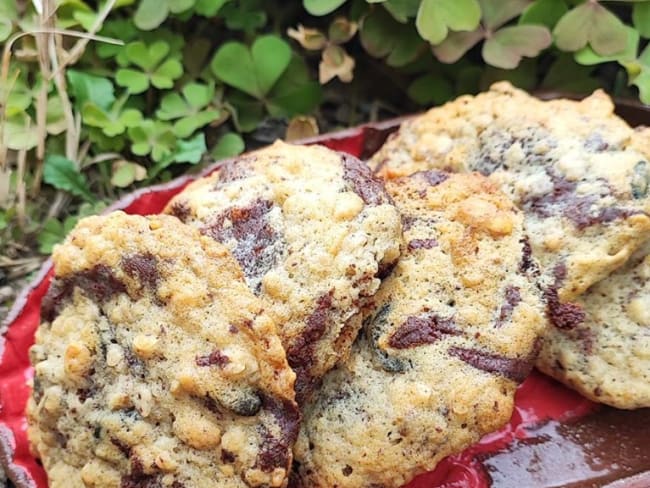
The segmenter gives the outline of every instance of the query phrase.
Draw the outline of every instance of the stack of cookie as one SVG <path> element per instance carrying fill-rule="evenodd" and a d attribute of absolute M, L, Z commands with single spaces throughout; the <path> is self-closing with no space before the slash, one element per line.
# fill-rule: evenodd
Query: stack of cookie
<path fill-rule="evenodd" d="M 644 288 L 650 269 L 642 244 L 650 238 L 648 149 L 642 136 L 611 115 L 611 103 L 599 93 L 582 102 L 540 102 L 506 85 L 497 85 L 487 94 L 460 99 L 408 122 L 368 164 L 318 146 L 292 146 L 281 143 L 224 164 L 217 172 L 190 185 L 167 205 L 166 215 L 143 217 L 117 213 L 83 220 L 54 254 L 55 276 L 42 306 L 42 322 L 30 353 L 35 371 L 33 395 L 28 406 L 29 434 L 34 453 L 43 461 L 52 487 L 370 487 L 397 487 L 505 424 L 512 414 L 515 389 L 537 361 L 537 366 L 593 398 L 625 408 L 649 405 L 650 320 Z"/>

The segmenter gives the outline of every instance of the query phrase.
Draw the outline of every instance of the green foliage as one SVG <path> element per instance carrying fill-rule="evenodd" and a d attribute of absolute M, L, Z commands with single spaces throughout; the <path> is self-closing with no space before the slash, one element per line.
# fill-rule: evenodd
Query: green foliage
<path fill-rule="evenodd" d="M 584 93 L 599 87 L 650 103 L 650 1 L 544 0 L 303 0 L 302 4 L 277 0 L 118 0 L 99 26 L 106 1 L 60 0 L 50 21 L 56 28 L 77 31 L 84 39 L 59 35 L 56 51 L 41 43 L 46 36 L 23 35 L 42 27 L 33 2 L 0 1 L 0 46 L 16 35 L 6 79 L 0 79 L 0 144 L 12 171 L 0 171 L 0 249 L 7 241 L 37 242 L 40 253 L 49 253 L 81 215 L 98 211 L 125 191 L 160 181 L 284 136 L 301 137 L 317 132 L 319 124 L 327 129 L 363 122 L 371 117 L 408 112 L 486 88 L 493 82 L 504 78 L 525 89 L 546 88 Z M 96 42 L 95 34 L 117 42 Z M 38 58 L 42 52 L 55 59 Z"/>

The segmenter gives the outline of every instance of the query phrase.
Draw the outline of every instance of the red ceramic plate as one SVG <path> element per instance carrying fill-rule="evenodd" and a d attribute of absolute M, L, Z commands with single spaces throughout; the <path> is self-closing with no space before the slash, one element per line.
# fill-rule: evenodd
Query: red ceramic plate
<path fill-rule="evenodd" d="M 476 445 L 459 454 L 443 460 L 434 471 L 420 475 L 407 488 L 466 488 L 511 487 L 515 488 L 568 486 L 575 487 L 620 487 L 649 488 L 650 482 L 650 409 L 626 412 L 600 407 L 535 371 L 520 387 L 517 393 L 515 410 L 509 424 L 498 432 L 488 435 Z M 0 339 L 0 463 L 10 479 L 20 488 L 32 487 L 47 488 L 47 478 L 40 464 L 30 455 L 26 434 L 25 406 L 30 390 L 27 383 L 33 375 L 27 354 L 39 321 L 41 299 L 47 290 L 51 277 L 51 263 L 47 262 L 34 282 L 19 298 L 6 321 L 6 333 Z M 304 141 L 305 145 L 317 143 L 364 158 L 373 154 L 403 119 L 368 125 Z M 160 212 L 170 198 L 184 188 L 194 177 L 182 177 L 169 183 L 140 190 L 115 203 L 109 210 L 121 209 L 132 214 L 154 214 Z M 631 122 L 650 121 L 650 113 L 636 107 Z M 218 164 L 204 171 L 208 173 L 217 169 Z"/>

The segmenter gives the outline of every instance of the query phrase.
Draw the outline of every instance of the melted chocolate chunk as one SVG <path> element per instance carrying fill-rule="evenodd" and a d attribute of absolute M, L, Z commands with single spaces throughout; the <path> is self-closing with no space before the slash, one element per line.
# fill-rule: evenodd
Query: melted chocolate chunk
<path fill-rule="evenodd" d="M 549 320 L 554 326 L 564 330 L 568 330 L 572 329 L 583 322 L 585 318 L 585 314 L 584 310 L 580 305 L 573 303 L 561 303 L 559 299 L 558 289 L 561 287 L 562 283 L 566 277 L 567 271 L 564 263 L 558 263 L 553 270 L 555 282 L 544 291 L 547 307 L 547 316 Z"/>
<path fill-rule="evenodd" d="M 274 208 L 273 202 L 266 200 L 258 199 L 246 207 L 234 207 L 227 210 L 201 229 L 201 232 L 220 242 L 225 242 L 231 239 L 236 239 L 236 244 L 233 254 L 242 267 L 245 274 L 250 281 L 251 287 L 258 294 L 261 289 L 261 278 L 271 269 L 275 266 L 282 253 L 279 241 L 281 237 L 271 225 L 268 220 L 268 215 Z M 226 225 L 227 221 L 231 225 Z"/>
<path fill-rule="evenodd" d="M 152 475 L 144 473 L 144 468 L 140 459 L 132 455 L 131 460 L 131 473 L 126 475 L 122 476 L 121 481 L 120 488 L 163 488 L 158 475 Z"/>
<path fill-rule="evenodd" d="M 526 274 L 531 271 L 535 275 L 539 273 L 539 269 L 535 261 L 532 256 L 532 248 L 528 237 L 524 237 L 520 242 L 522 243 L 522 259 L 520 263 L 519 270 L 521 273 Z"/>
<path fill-rule="evenodd" d="M 150 253 L 134 254 L 122 259 L 122 267 L 125 273 L 130 277 L 137 280 L 146 288 L 153 292 L 157 290 L 160 279 L 158 267 L 158 259 Z"/>
<path fill-rule="evenodd" d="M 584 143 L 584 147 L 589 151 L 594 152 L 603 152 L 609 150 L 610 146 L 603 138 L 599 132 L 592 132 L 586 139 Z"/>
<path fill-rule="evenodd" d="M 315 309 L 306 321 L 306 325 L 302 334 L 295 338 L 292 344 L 287 347 L 287 355 L 288 361 L 297 376 L 295 386 L 297 402 L 300 403 L 307 398 L 311 390 L 310 387 L 313 383 L 310 372 L 313 363 L 314 351 L 318 342 L 326 332 L 329 321 L 329 314 L 332 304 L 332 292 L 320 297 L 317 302 Z"/>
<path fill-rule="evenodd" d="M 215 187 L 220 188 L 226 184 L 234 181 L 243 179 L 251 175 L 252 171 L 252 164 L 256 161 L 256 157 L 252 156 L 245 157 L 241 157 L 237 159 L 225 161 L 219 168 L 218 173 L 219 177 Z"/>
<path fill-rule="evenodd" d="M 519 288 L 512 286 L 508 286 L 505 291 L 504 297 L 505 301 L 501 308 L 495 323 L 495 327 L 499 328 L 509 321 L 514 310 L 521 301 L 522 300 Z"/>
<path fill-rule="evenodd" d="M 408 365 L 406 361 L 391 355 L 378 345 L 378 341 L 385 329 L 390 325 L 388 321 L 388 317 L 391 307 L 388 303 L 381 307 L 374 317 L 369 317 L 364 324 L 364 328 L 366 332 L 366 336 L 371 349 L 374 361 L 384 370 L 391 373 L 399 373 L 403 372 L 407 369 Z"/>
<path fill-rule="evenodd" d="M 264 472 L 270 472 L 277 468 L 290 469 L 289 462 L 291 450 L 297 438 L 301 417 L 300 413 L 296 405 L 291 400 L 262 395 L 262 407 L 264 411 L 269 413 L 278 426 L 279 436 L 274 434 L 275 429 L 271 429 L 265 425 L 261 428 L 262 444 L 256 460 L 256 466 Z"/>
<path fill-rule="evenodd" d="M 415 176 L 420 177 L 426 181 L 430 186 L 437 186 L 445 181 L 449 178 L 449 174 L 445 172 L 436 170 L 427 170 L 415 173 Z"/>
<path fill-rule="evenodd" d="M 353 469 L 351 466 L 347 465 L 345 465 L 343 469 L 342 467 L 342 474 L 347 477 L 351 475 L 353 471 Z"/>
<path fill-rule="evenodd" d="M 631 183 L 631 190 L 633 198 L 638 199 L 644 198 L 647 194 L 650 181 L 650 175 L 647 161 L 640 161 L 635 165 Z"/>
<path fill-rule="evenodd" d="M 365 163 L 349 155 L 343 154 L 342 157 L 344 172 L 343 176 L 344 180 L 350 184 L 352 190 L 368 205 L 372 206 L 390 203 L 390 198 L 385 189 L 383 182 L 372 174 L 371 170 Z"/>
<path fill-rule="evenodd" d="M 115 437 L 110 437 L 110 442 L 117 447 L 124 456 L 128 458 L 131 456 L 131 447 L 127 444 Z"/>
<path fill-rule="evenodd" d="M 381 280 L 385 279 L 390 275 L 395 267 L 399 261 L 399 258 L 393 261 L 389 262 L 381 262 L 378 267 L 378 270 L 375 276 Z"/>
<path fill-rule="evenodd" d="M 431 344 L 436 342 L 447 335 L 458 335 L 462 332 L 456 327 L 452 318 L 442 318 L 433 313 L 426 313 L 419 316 L 412 316 L 407 318 L 407 320 L 398 327 L 388 340 L 388 344 L 395 349 L 404 349 L 411 348 L 426 344 Z"/>
<path fill-rule="evenodd" d="M 187 222 L 192 213 L 192 212 L 187 202 L 183 200 L 176 200 L 172 205 L 169 211 L 171 215 L 175 216 L 177 218 L 182 222 Z"/>
<path fill-rule="evenodd" d="M 408 250 L 411 251 L 419 249 L 431 249 L 438 246 L 438 243 L 436 239 L 412 239 L 407 245 Z"/>
<path fill-rule="evenodd" d="M 502 376 L 520 384 L 529 374 L 533 366 L 532 361 L 509 358 L 475 349 L 453 346 L 448 350 L 449 354 L 457 358 L 475 368 L 489 373 L 493 373 Z"/>
<path fill-rule="evenodd" d="M 113 273 L 109 267 L 101 264 L 90 269 L 82 271 L 60 278 L 54 279 L 42 301 L 41 308 L 41 320 L 51 323 L 58 316 L 63 305 L 72 295 L 75 288 L 79 289 L 82 293 L 100 304 L 104 303 L 120 293 L 126 293 L 126 287 Z"/>
<path fill-rule="evenodd" d="M 230 358 L 219 350 L 215 350 L 210 353 L 202 356 L 197 355 L 195 359 L 196 365 L 202 367 L 216 365 L 222 368 L 230 362 Z"/>
<path fill-rule="evenodd" d="M 598 208 L 599 199 L 608 195 L 610 191 L 605 189 L 601 195 L 578 195 L 577 190 L 577 183 L 569 181 L 551 171 L 546 170 L 553 183 L 553 190 L 546 195 L 534 197 L 524 201 L 524 209 L 543 218 L 549 218 L 554 216 L 561 215 L 568 219 L 580 230 L 595 225 L 607 223 L 636 214 L 643 213 L 639 210 L 613 207 Z"/>
<path fill-rule="evenodd" d="M 225 464 L 232 464 L 235 462 L 236 458 L 235 454 L 231 452 L 224 449 L 222 449 L 220 459 L 221 457 L 221 461 Z"/>

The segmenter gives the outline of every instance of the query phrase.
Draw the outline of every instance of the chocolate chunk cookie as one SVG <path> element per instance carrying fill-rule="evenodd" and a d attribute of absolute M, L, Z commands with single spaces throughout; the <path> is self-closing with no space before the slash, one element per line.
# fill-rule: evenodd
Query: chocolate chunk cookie
<path fill-rule="evenodd" d="M 592 287 L 577 301 L 584 318 L 571 328 L 550 328 L 546 333 L 546 339 L 537 363 L 538 368 L 573 388 L 592 400 L 625 409 L 650 407 L 650 243 L 646 243 L 622 268 Z"/>
<path fill-rule="evenodd" d="M 387 187 L 404 216 L 405 252 L 391 275 L 383 283 L 375 298 L 376 310 L 368 317 L 348 359 L 325 377 L 322 387 L 304 409 L 304 419 L 296 450 L 296 487 L 399 487 L 419 473 L 433 469 L 441 459 L 476 442 L 484 434 L 502 427 L 511 417 L 515 389 L 531 370 L 544 322 L 541 296 L 535 281 L 536 265 L 527 254 L 522 215 L 491 181 L 478 174 L 451 175 L 430 170 L 388 182 Z"/>
<path fill-rule="evenodd" d="M 28 405 L 29 437 L 34 453 L 43 461 L 52 488 L 102 487 L 109 488 L 162 487 L 285 487 L 300 419 L 293 392 L 294 379 L 273 322 L 246 284 L 241 270 L 226 248 L 169 216 L 143 217 L 116 212 L 107 216 L 83 219 L 53 255 L 55 277 L 42 304 L 42 321 L 29 354 L 35 370 L 33 393 Z"/>
<path fill-rule="evenodd" d="M 250 288 L 263 299 L 266 308 L 280 325 L 280 334 L 291 366 L 297 374 L 296 390 L 299 403 L 306 399 L 324 373 L 346 354 L 361 325 L 360 311 L 377 290 L 382 276 L 393 266 L 399 255 L 401 228 L 399 215 L 381 181 L 372 176 L 368 167 L 357 159 L 319 146 L 293 146 L 278 142 L 271 147 L 227 163 L 215 174 L 194 183 L 171 201 L 166 210 L 229 248 L 242 266 Z"/>
<path fill-rule="evenodd" d="M 399 131 L 372 159 L 371 165 L 380 176 L 391 178 L 433 168 L 458 172 L 477 171 L 492 178 L 525 213 L 533 253 L 539 261 L 549 286 L 551 304 L 569 302 L 622 265 L 645 239 L 644 235 L 650 228 L 650 196 L 648 192 L 650 180 L 650 129 L 635 131 L 613 113 L 613 103 L 601 90 L 580 102 L 565 100 L 541 101 L 505 83 L 496 83 L 488 92 L 475 96 L 465 96 L 404 123 Z M 560 326 L 573 317 L 560 310 L 556 315 Z"/>

